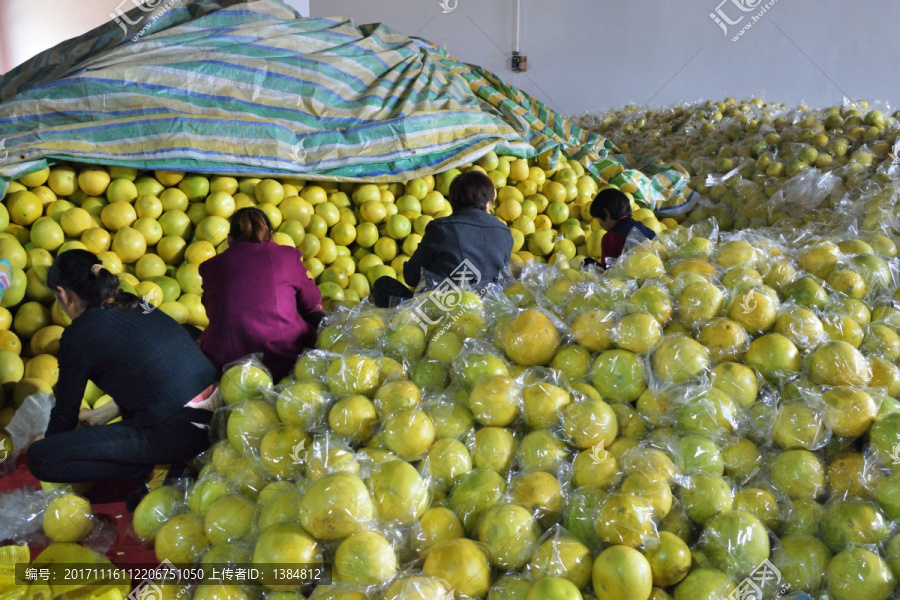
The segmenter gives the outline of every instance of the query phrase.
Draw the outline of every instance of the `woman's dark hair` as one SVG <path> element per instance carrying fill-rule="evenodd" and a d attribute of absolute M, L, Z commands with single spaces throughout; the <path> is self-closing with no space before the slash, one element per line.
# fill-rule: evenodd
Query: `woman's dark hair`
<path fill-rule="evenodd" d="M 593 218 L 601 218 L 605 215 L 608 219 L 618 220 L 626 216 L 631 216 L 632 212 L 630 202 L 627 196 L 622 191 L 612 188 L 608 188 L 598 193 L 590 206 L 590 213 Z"/>
<path fill-rule="evenodd" d="M 449 202 L 454 212 L 469 208 L 476 208 L 484 211 L 494 200 L 495 192 L 492 180 L 486 175 L 479 171 L 469 171 L 455 177 L 450 184 L 449 193 Z"/>
<path fill-rule="evenodd" d="M 272 240 L 271 224 L 265 212 L 255 207 L 246 207 L 238 210 L 232 216 L 229 237 L 233 239 L 242 237 L 248 241 L 255 243 L 260 243 Z"/>
<path fill-rule="evenodd" d="M 74 293 L 88 306 L 99 306 L 105 309 L 113 306 L 126 310 L 132 310 L 139 304 L 139 298 L 133 294 L 120 290 L 118 277 L 106 268 L 96 268 L 95 265 L 102 265 L 101 261 L 93 254 L 85 250 L 75 249 L 58 254 L 47 274 L 47 286 L 55 293 L 59 287 Z"/>

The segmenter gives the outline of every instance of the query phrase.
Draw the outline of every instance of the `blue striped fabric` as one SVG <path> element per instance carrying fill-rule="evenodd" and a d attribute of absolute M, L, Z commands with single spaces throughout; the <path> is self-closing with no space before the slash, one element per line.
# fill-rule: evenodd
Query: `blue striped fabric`
<path fill-rule="evenodd" d="M 648 205 L 684 185 L 685 175 L 673 167 L 664 169 L 666 176 L 651 180 L 607 152 L 615 146 L 477 66 L 463 64 L 428 42 L 404 36 L 382 25 L 356 26 L 348 19 L 306 19 L 278 0 L 150 0 L 98 28 L 41 54 L 0 78 L 0 136 L 10 156 L 0 163 L 0 179 L 7 181 L 59 161 L 260 177 L 294 176 L 309 180 L 403 181 L 467 164 L 491 150 L 524 158 L 563 149 L 602 181 L 625 172 L 638 200 Z"/>

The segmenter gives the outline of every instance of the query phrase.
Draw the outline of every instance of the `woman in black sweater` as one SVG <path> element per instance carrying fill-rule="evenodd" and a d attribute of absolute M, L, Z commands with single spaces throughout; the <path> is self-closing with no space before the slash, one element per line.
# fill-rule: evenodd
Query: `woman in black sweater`
<path fill-rule="evenodd" d="M 48 274 L 48 286 L 53 290 L 60 307 L 73 320 L 61 337 L 58 354 L 59 372 L 55 403 L 44 438 L 30 445 L 26 455 L 32 475 L 45 482 L 70 483 L 117 479 L 145 480 L 157 464 L 179 464 L 191 459 L 209 446 L 208 429 L 212 413 L 208 408 L 193 408 L 212 393 L 217 377 L 216 370 L 182 326 L 160 310 L 135 310 L 139 298 L 118 289 L 119 281 L 93 254 L 82 250 L 72 250 L 58 255 Z M 82 398 L 89 379 L 114 399 L 113 412 L 95 420 L 82 414 L 83 428 L 77 429 Z M 119 410 L 124 420 L 111 425 L 89 426 L 106 422 L 115 416 Z"/>

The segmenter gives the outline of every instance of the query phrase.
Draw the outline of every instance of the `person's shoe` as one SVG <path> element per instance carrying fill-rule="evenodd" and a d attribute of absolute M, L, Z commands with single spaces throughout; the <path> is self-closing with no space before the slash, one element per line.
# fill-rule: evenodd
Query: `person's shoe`
<path fill-rule="evenodd" d="M 144 497 L 151 491 L 148 485 L 144 483 L 136 490 L 129 495 L 126 500 L 126 509 L 129 513 L 133 513 Z"/>

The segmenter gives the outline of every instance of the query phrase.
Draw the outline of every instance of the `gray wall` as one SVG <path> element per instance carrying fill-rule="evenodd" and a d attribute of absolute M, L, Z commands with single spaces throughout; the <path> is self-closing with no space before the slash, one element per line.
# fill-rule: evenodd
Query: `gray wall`
<path fill-rule="evenodd" d="M 627 103 L 660 105 L 704 99 L 760 96 L 769 101 L 822 106 L 840 102 L 846 93 L 851 98 L 883 99 L 900 105 L 900 3 L 896 0 L 778 0 L 734 43 L 730 39 L 772 0 L 697 0 L 522 0 L 522 51 L 528 56 L 529 68 L 527 74 L 512 74 L 507 59 L 513 47 L 515 0 L 459 0 L 455 9 L 445 15 L 437 0 L 309 0 L 312 17 L 346 15 L 359 23 L 382 22 L 406 34 L 417 34 L 446 47 L 456 58 L 485 66 L 513 84 L 569 114 L 598 111 Z M 727 36 L 709 16 L 720 6 L 723 14 L 733 21 L 745 14 L 743 21 L 730 28 Z M 755 7 L 751 12 L 742 12 L 734 3 Z"/>

